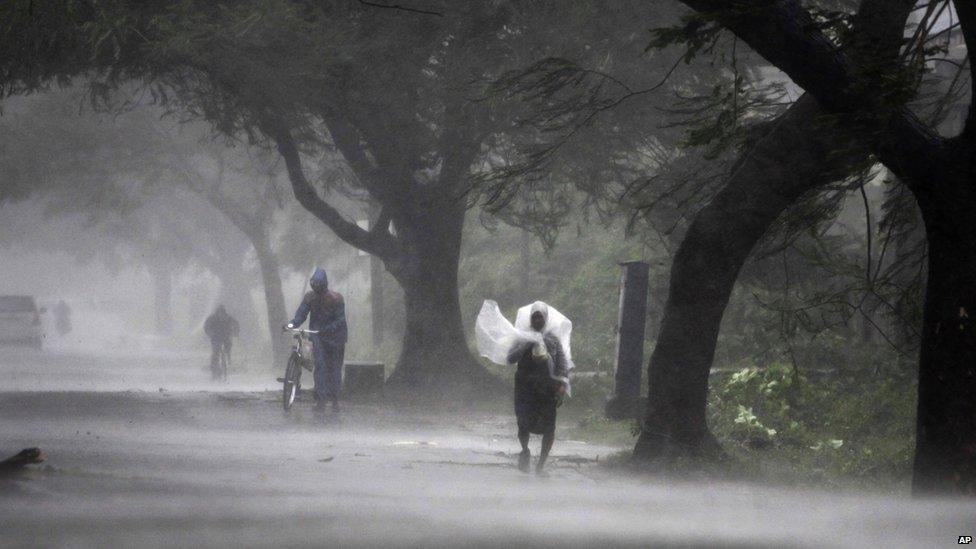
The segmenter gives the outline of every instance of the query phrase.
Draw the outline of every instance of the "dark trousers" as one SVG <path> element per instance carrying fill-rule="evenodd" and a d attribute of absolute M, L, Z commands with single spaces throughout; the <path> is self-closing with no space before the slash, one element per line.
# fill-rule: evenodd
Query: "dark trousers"
<path fill-rule="evenodd" d="M 315 365 L 313 375 L 315 386 L 315 398 L 320 401 L 333 400 L 338 400 L 342 382 L 342 370 L 344 358 L 344 344 L 332 344 L 324 342 L 319 338 L 314 342 L 313 357 Z"/>

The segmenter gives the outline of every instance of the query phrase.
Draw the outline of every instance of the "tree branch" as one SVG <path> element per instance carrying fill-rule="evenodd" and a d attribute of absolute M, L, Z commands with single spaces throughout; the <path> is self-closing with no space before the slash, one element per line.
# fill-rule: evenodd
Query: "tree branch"
<path fill-rule="evenodd" d="M 227 201 L 226 197 L 212 189 L 204 189 L 190 188 L 199 194 L 205 199 L 217 210 L 222 214 L 249 239 L 252 243 L 267 238 L 267 228 L 258 220 L 257 216 L 251 216 L 232 205 Z"/>
<path fill-rule="evenodd" d="M 389 235 L 389 226 L 392 219 L 390 212 L 390 208 L 386 206 L 381 206 L 377 219 L 373 223 L 373 225 L 370 229 L 370 233 L 377 234 Z"/>
<path fill-rule="evenodd" d="M 395 253 L 394 243 L 390 238 L 375 234 L 361 228 L 355 223 L 346 219 L 341 213 L 321 198 L 306 178 L 299 152 L 289 131 L 276 125 L 266 128 L 275 141 L 279 152 L 285 161 L 286 169 L 296 198 L 302 206 L 325 224 L 341 239 L 351 245 L 385 260 L 391 258 Z"/>
<path fill-rule="evenodd" d="M 220 191 L 224 177 L 224 161 L 222 155 L 217 155 L 218 172 L 217 181 L 212 184 L 206 184 L 202 182 L 204 178 L 198 173 L 191 173 L 187 167 L 188 161 L 188 155 L 173 153 L 171 157 L 172 163 L 169 167 L 182 180 L 184 185 L 187 189 L 203 198 L 213 207 L 224 216 L 252 242 L 257 239 L 266 238 L 266 228 L 262 220 L 261 212 L 254 214 L 249 214 L 229 197 Z"/>
<path fill-rule="evenodd" d="M 324 109 L 321 114 L 334 144 L 353 170 L 370 195 L 376 200 L 384 204 L 394 203 L 398 200 L 404 200 L 403 196 L 394 196 L 393 183 L 390 176 L 374 165 L 367 155 L 362 144 L 359 131 L 348 120 L 331 109 Z M 403 191 L 408 189 L 399 189 Z"/>
<path fill-rule="evenodd" d="M 969 0 L 953 2 L 958 16 L 960 20 L 960 24 L 965 42 L 966 42 L 968 52 L 976 48 L 976 7 Z M 970 77 L 972 94 L 971 96 L 969 110 L 962 135 L 970 138 L 976 130 L 976 105 L 973 101 L 976 101 L 976 78 Z M 974 57 L 970 55 L 970 60 Z"/>
<path fill-rule="evenodd" d="M 443 13 L 404 6 L 397 4 L 383 4 L 366 0 L 358 0 L 360 4 L 383 9 L 390 9 L 412 13 L 442 17 Z"/>
<path fill-rule="evenodd" d="M 820 31 L 810 15 L 797 0 L 766 0 L 759 2 L 740 0 L 682 0 L 692 9 L 712 16 L 819 101 L 830 112 L 847 115 L 871 114 L 869 118 L 849 116 L 847 120 L 861 127 L 854 128 L 871 143 L 884 164 L 907 183 L 917 195 L 924 195 L 932 189 L 920 188 L 921 182 L 933 180 L 932 166 L 944 166 L 945 142 L 933 130 L 925 125 L 904 105 L 892 107 L 884 105 L 885 98 L 875 85 L 866 86 L 857 80 L 855 68 L 849 58 L 842 52 Z"/>

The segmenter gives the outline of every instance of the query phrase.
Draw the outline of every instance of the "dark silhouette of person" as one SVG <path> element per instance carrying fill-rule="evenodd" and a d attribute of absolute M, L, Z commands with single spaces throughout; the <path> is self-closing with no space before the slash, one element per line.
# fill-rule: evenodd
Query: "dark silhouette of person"
<path fill-rule="evenodd" d="M 232 344 L 232 338 L 239 335 L 239 325 L 236 319 L 229 315 L 223 305 L 219 305 L 214 313 L 207 318 L 204 324 L 204 331 L 211 341 L 212 346 L 211 365 L 211 369 L 216 376 L 220 354 L 225 348 L 229 357 Z"/>
<path fill-rule="evenodd" d="M 339 293 L 329 289 L 327 273 L 321 268 L 316 268 L 310 280 L 311 290 L 305 294 L 288 328 L 299 327 L 309 317 L 308 329 L 319 333 L 310 335 L 313 345 L 313 358 L 315 365 L 313 374 L 316 411 L 324 412 L 326 400 L 331 401 L 334 413 L 340 411 L 338 402 L 342 380 L 342 371 L 345 347 L 348 335 L 343 296 Z"/>
<path fill-rule="evenodd" d="M 542 434 L 541 452 L 536 471 L 541 474 L 554 442 L 556 411 L 566 390 L 565 384 L 555 378 L 568 378 L 568 365 L 561 343 L 555 335 L 545 332 L 548 315 L 548 307 L 540 301 L 533 305 L 530 319 L 531 329 L 542 334 L 543 345 L 530 342 L 519 342 L 509 352 L 508 363 L 518 363 L 515 378 L 514 402 L 518 428 L 518 438 L 522 448 L 519 458 L 519 469 L 528 473 L 531 454 L 528 446 L 530 434 Z"/>

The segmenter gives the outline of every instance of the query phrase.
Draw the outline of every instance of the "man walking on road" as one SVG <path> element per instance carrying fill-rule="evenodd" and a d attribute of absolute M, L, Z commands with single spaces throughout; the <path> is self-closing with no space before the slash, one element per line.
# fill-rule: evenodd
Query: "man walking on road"
<path fill-rule="evenodd" d="M 211 363 L 210 367 L 215 376 L 217 375 L 220 355 L 225 349 L 229 357 L 232 342 L 232 338 L 239 335 L 239 325 L 237 321 L 227 313 L 223 305 L 219 305 L 215 312 L 207 318 L 204 324 L 204 330 L 207 336 L 211 339 L 212 349 Z"/>
<path fill-rule="evenodd" d="M 308 330 L 319 332 L 311 336 L 315 366 L 313 375 L 315 386 L 316 411 L 324 412 L 326 400 L 331 401 L 333 412 L 339 412 L 338 399 L 342 381 L 342 372 L 345 345 L 347 340 L 347 325 L 345 316 L 343 295 L 329 290 L 326 272 L 321 268 L 316 268 L 310 282 L 312 290 L 306 293 L 292 320 L 286 327 L 290 329 L 300 326 L 310 314 Z"/>

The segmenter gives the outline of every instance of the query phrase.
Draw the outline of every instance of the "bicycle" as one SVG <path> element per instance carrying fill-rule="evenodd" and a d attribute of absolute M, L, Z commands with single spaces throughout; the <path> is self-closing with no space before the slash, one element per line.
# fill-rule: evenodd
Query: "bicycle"
<path fill-rule="evenodd" d="M 317 331 L 285 327 L 283 331 L 292 332 L 294 343 L 288 360 L 284 376 L 276 379 L 283 384 L 282 395 L 282 403 L 285 411 L 289 411 L 296 398 L 297 394 L 301 387 L 301 377 L 303 368 L 310 372 L 314 370 L 312 351 L 312 340 L 307 336 L 318 334 Z"/>
<path fill-rule="evenodd" d="M 230 346 L 227 342 L 220 345 L 216 364 L 212 366 L 212 376 L 213 380 L 227 382 L 228 369 L 230 362 Z"/>

